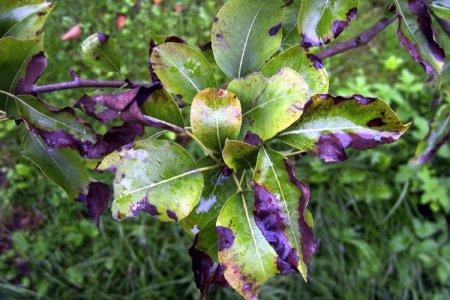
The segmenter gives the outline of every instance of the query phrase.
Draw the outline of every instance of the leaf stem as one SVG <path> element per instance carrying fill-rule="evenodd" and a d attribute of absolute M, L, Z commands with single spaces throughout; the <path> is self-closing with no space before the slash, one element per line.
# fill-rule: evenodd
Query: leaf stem
<path fill-rule="evenodd" d="M 196 142 L 197 142 L 204 152 L 214 160 L 215 162 L 220 163 L 220 161 L 214 156 L 213 152 L 212 152 L 196 137 L 190 131 L 186 130 L 184 132 L 191 138 Z"/>
<path fill-rule="evenodd" d="M 71 89 L 88 88 L 123 88 L 124 86 L 129 88 L 144 87 L 151 87 L 156 85 L 160 86 L 160 83 L 156 83 L 152 85 L 149 85 L 145 83 L 141 83 L 128 81 L 100 80 L 83 79 L 76 76 L 73 80 L 65 82 L 53 83 L 39 86 L 37 85 L 33 86 L 30 91 L 31 94 L 40 94 L 58 91 Z"/>
<path fill-rule="evenodd" d="M 243 191 L 242 186 L 240 182 L 235 173 L 234 171 L 232 174 L 232 176 L 235 182 L 238 189 L 237 191 L 238 193 L 242 193 Z"/>
<path fill-rule="evenodd" d="M 160 119 L 158 119 L 145 115 L 144 116 L 145 120 L 151 123 L 159 126 L 153 126 L 165 129 L 172 131 L 176 133 L 184 133 L 187 131 L 183 128 L 178 126 L 171 123 L 166 122 Z"/>

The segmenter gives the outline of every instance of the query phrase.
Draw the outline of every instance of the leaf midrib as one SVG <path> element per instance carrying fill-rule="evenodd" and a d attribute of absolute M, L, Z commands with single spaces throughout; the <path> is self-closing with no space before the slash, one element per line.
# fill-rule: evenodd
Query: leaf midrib
<path fill-rule="evenodd" d="M 270 164 L 270 167 L 273 173 L 279 189 L 280 191 L 283 202 L 285 208 L 285 212 L 287 216 L 291 233 L 295 243 L 297 251 L 300 251 L 301 249 L 299 246 L 299 240 L 298 242 L 297 237 L 295 234 L 293 225 L 289 211 L 287 204 L 286 198 L 285 198 L 283 190 L 281 186 L 281 184 L 278 178 L 278 175 L 275 170 L 273 166 L 272 160 L 270 158 L 265 148 L 266 147 L 262 147 L 264 153 Z"/>
<path fill-rule="evenodd" d="M 246 38 L 244 42 L 243 48 L 239 65 L 238 74 L 238 79 L 242 78 L 241 77 L 242 68 L 243 64 L 244 57 L 246 52 L 249 38 L 255 22 L 259 14 L 262 9 L 267 3 L 267 1 L 265 4 L 264 2 L 256 13 L 251 23 L 247 33 Z"/>

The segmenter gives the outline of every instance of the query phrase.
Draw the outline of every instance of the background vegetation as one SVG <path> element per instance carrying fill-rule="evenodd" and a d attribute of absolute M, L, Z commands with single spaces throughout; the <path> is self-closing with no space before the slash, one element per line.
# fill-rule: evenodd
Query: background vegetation
<path fill-rule="evenodd" d="M 311 202 L 320 248 L 310 265 L 311 279 L 306 285 L 299 276 L 274 279 L 262 289 L 261 299 L 450 299 L 450 245 L 449 236 L 450 206 L 450 148 L 444 147 L 430 165 L 419 168 L 409 163 L 417 144 L 427 131 L 427 121 L 431 116 L 430 104 L 437 97 L 432 88 L 424 84 L 425 74 L 410 59 L 407 53 L 399 47 L 395 37 L 396 25 L 392 25 L 367 47 L 349 52 L 325 61 L 331 75 L 331 94 L 350 95 L 357 91 L 367 96 L 376 95 L 391 103 L 404 121 L 413 121 L 413 127 L 399 143 L 363 153 L 351 152 L 350 160 L 340 165 L 326 164 L 310 157 L 299 159 L 297 173 L 311 184 L 312 198 Z M 46 180 L 30 162 L 19 156 L 21 134 L 12 121 L 0 122 L 0 263 L 0 298 L 91 299 L 123 299 L 124 295 L 132 299 L 197 299 L 199 295 L 193 280 L 187 249 L 191 242 L 177 225 L 157 222 L 146 216 L 119 223 L 104 215 L 99 229 L 87 219 L 83 205 L 69 201 L 63 192 Z M 46 24 L 46 47 L 50 64 L 42 83 L 68 79 L 67 70 L 73 67 L 81 76 L 92 78 L 100 74 L 83 64 L 80 54 L 80 42 L 91 33 L 101 31 L 111 34 L 120 47 L 124 67 L 120 76 L 137 80 L 148 80 L 147 60 L 149 39 L 152 34 L 177 34 L 193 45 L 208 42 L 212 17 L 224 1 L 164 0 L 156 6 L 149 1 L 96 1 L 81 0 L 77 1 L 60 1 Z M 383 14 L 384 1 L 361 1 L 365 7 L 360 16 L 338 41 L 352 36 L 376 20 L 374 16 Z M 59 106 L 74 102 L 80 90 L 46 94 L 47 100 Z M 59 36 L 78 22 L 82 25 L 83 32 L 80 39 L 62 42 Z M 237 297 L 230 289 L 213 292 L 210 299 L 233 299 Z M 121 30 L 116 29 L 115 21 L 118 13 L 127 14 L 126 26 Z"/>

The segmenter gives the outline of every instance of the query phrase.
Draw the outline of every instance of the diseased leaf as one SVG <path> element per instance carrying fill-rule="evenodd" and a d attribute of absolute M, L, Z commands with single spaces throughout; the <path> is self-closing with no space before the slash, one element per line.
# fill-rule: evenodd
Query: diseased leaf
<path fill-rule="evenodd" d="M 356 16 L 358 7 L 359 0 L 303 0 L 301 3 L 297 23 L 299 33 L 300 33 L 302 46 L 306 48 L 323 45 L 336 38 L 348 25 Z"/>
<path fill-rule="evenodd" d="M 254 208 L 254 215 L 256 223 L 264 236 L 279 256 L 277 267 L 283 273 L 300 272 L 305 280 L 307 280 L 307 262 L 314 253 L 317 247 L 316 239 L 312 230 L 312 224 L 308 224 L 306 213 L 306 208 L 309 201 L 310 193 L 307 185 L 298 180 L 295 175 L 291 163 L 281 154 L 269 148 L 263 147 L 259 152 L 253 179 L 253 185 L 255 201 Z"/>
<path fill-rule="evenodd" d="M 236 140 L 226 140 L 225 145 L 222 152 L 222 156 L 224 161 L 227 166 L 236 172 L 241 169 L 245 169 L 252 168 L 256 159 L 257 147 L 245 142 Z"/>
<path fill-rule="evenodd" d="M 196 206 L 187 217 L 180 222 L 184 229 L 195 234 L 200 230 L 201 231 L 209 222 L 214 221 L 214 223 L 223 205 L 228 198 L 236 192 L 237 188 L 235 183 L 231 175 L 231 171 L 226 167 L 220 168 L 204 172 L 203 177 L 204 186 L 200 200 Z M 208 157 L 203 159 L 198 163 L 198 167 L 207 167 L 213 165 L 215 161 Z"/>
<path fill-rule="evenodd" d="M 430 6 L 434 13 L 440 18 L 446 20 L 450 20 L 450 1 L 446 0 L 432 0 L 430 4 Z"/>
<path fill-rule="evenodd" d="M 205 296 L 209 291 L 211 285 L 214 284 L 224 287 L 228 285 L 224 277 L 224 266 L 219 264 L 217 255 L 218 251 L 218 238 L 216 230 L 216 224 L 215 219 L 210 222 L 199 232 L 195 236 L 193 244 L 188 250 L 192 260 L 192 268 L 197 288 L 201 291 L 202 296 Z"/>
<path fill-rule="evenodd" d="M 83 143 L 85 142 L 94 143 L 96 142 L 96 133 L 89 127 L 78 122 L 77 118 L 72 113 L 64 111 L 52 111 L 42 102 L 33 96 L 27 95 L 14 98 L 20 114 L 35 131 L 39 132 L 41 136 L 46 136 L 49 138 L 44 138 L 47 144 L 54 147 L 60 147 L 59 140 L 64 139 L 70 140 L 75 139 Z"/>
<path fill-rule="evenodd" d="M 40 0 L 27 0 L 23 1 L 11 0 L 2 0 L 0 3 L 0 38 L 10 36 L 23 40 L 34 39 L 42 34 L 42 28 L 49 14 L 54 9 L 54 3 Z"/>
<path fill-rule="evenodd" d="M 142 136 L 144 133 L 144 129 L 142 125 L 138 124 L 134 124 L 125 122 L 122 125 L 109 128 L 107 132 L 103 136 L 97 135 L 97 144 L 91 144 L 87 143 L 79 145 L 79 144 L 75 146 L 83 156 L 90 159 L 98 159 L 119 149 L 123 146 L 133 142 L 138 136 Z"/>
<path fill-rule="evenodd" d="M 309 87 L 309 91 L 308 95 L 311 96 L 317 94 L 321 94 L 328 93 L 329 83 L 328 75 L 320 59 L 312 54 L 308 54 L 301 46 L 294 46 L 279 54 L 273 58 L 261 68 L 261 72 L 266 76 L 272 76 L 279 72 L 283 67 L 288 67 L 300 74 L 306 81 Z"/>
<path fill-rule="evenodd" d="M 220 10 L 214 19 L 211 34 L 212 47 L 215 59 L 218 65 L 226 75 L 232 78 L 240 78 L 259 70 L 264 61 L 270 58 L 280 47 L 282 38 L 281 26 L 284 2 L 280 0 L 270 0 L 272 1 L 260 0 L 244 1 L 238 0 L 228 0 Z"/>
<path fill-rule="evenodd" d="M 261 72 L 257 72 L 240 79 L 236 79 L 230 82 L 227 88 L 227 90 L 231 91 L 238 95 L 239 99 L 241 103 L 242 111 L 245 113 L 257 104 L 255 104 L 258 98 L 267 86 L 267 80 Z"/>
<path fill-rule="evenodd" d="M 436 41 L 432 27 L 432 20 L 427 6 L 425 2 L 421 0 L 393 0 L 397 7 L 397 11 L 400 16 L 398 31 L 397 33 L 401 46 L 407 50 L 415 61 L 420 64 L 429 76 L 429 80 L 433 80 L 437 75 L 441 75 L 445 60 L 445 55 L 444 50 L 440 47 Z"/>
<path fill-rule="evenodd" d="M 86 94 L 85 94 L 75 103 L 74 107 L 82 111 L 91 117 L 104 123 L 108 123 L 109 122 L 120 117 L 119 112 L 113 109 L 106 107 L 101 104 L 94 101 L 93 98 Z"/>
<path fill-rule="evenodd" d="M 76 103 L 76 107 L 84 110 L 88 114 L 99 120 L 109 121 L 115 118 L 121 118 L 125 123 L 138 124 L 144 126 L 149 126 L 162 129 L 173 130 L 173 125 L 160 119 L 156 119 L 150 116 L 145 116 L 142 112 L 140 106 L 144 104 L 155 91 L 161 89 L 161 85 L 157 84 L 148 87 L 142 87 L 136 88 L 123 92 L 115 94 L 107 94 L 95 95 L 91 97 L 85 95 Z M 104 106 L 108 109 L 98 112 L 98 105 Z M 163 118 L 162 110 L 157 113 Z M 168 105 L 167 109 L 171 110 L 172 108 Z M 171 117 L 176 118 L 176 114 Z"/>
<path fill-rule="evenodd" d="M 272 247 L 266 240 L 256 223 L 252 213 L 253 207 L 252 193 L 238 193 L 229 198 L 225 204 L 217 220 L 217 230 L 219 241 L 219 263 L 225 266 L 224 276 L 230 286 L 246 299 L 257 299 L 259 291 L 262 285 L 271 278 L 280 273 L 277 267 L 277 255 Z"/>
<path fill-rule="evenodd" d="M 107 35 L 101 32 L 93 34 L 84 40 L 81 47 L 82 47 L 83 57 L 87 64 L 103 69 L 107 71 L 116 72 L 120 73 L 121 63 L 120 56 L 113 40 Z"/>
<path fill-rule="evenodd" d="M 147 101 L 144 103 L 143 107 L 145 114 L 150 116 L 184 128 L 184 123 L 182 115 L 179 108 L 177 104 L 169 93 L 163 88 L 155 91 L 151 94 Z"/>
<path fill-rule="evenodd" d="M 279 73 L 266 80 L 266 84 L 255 85 L 253 93 L 240 88 L 247 86 L 256 80 L 261 83 L 263 79 L 258 79 L 257 75 L 251 75 L 247 78 L 235 80 L 236 81 L 249 81 L 249 84 L 242 82 L 238 83 L 234 82 L 230 83 L 228 89 L 235 93 L 239 98 L 245 99 L 246 103 L 252 103 L 251 108 L 243 112 L 243 124 L 241 132 L 241 136 L 245 136 L 252 134 L 258 137 L 263 141 L 271 138 L 294 123 L 302 115 L 303 107 L 307 100 L 308 88 L 307 84 L 301 76 L 290 68 L 283 68 Z M 256 88 L 260 88 L 257 93 Z"/>
<path fill-rule="evenodd" d="M 19 79 L 27 64 L 29 58 L 40 51 L 42 44 L 42 40 L 39 39 L 22 41 L 12 37 L 6 37 L 1 39 L 0 40 L 0 90 L 1 90 L 14 94 L 15 87 Z M 0 93 L 0 109 L 7 112 L 9 117 L 17 117 L 17 111 L 15 106 L 12 98 Z"/>
<path fill-rule="evenodd" d="M 34 85 L 46 69 L 48 64 L 47 59 L 44 53 L 40 52 L 39 54 L 33 55 L 27 65 L 24 77 L 20 79 L 16 87 L 16 94 L 21 95 L 26 93 L 30 94 Z"/>
<path fill-rule="evenodd" d="M 395 142 L 410 126 L 402 124 L 393 110 L 380 99 L 368 98 L 358 95 L 347 98 L 328 95 L 316 95 L 311 98 L 306 105 L 303 114 L 299 120 L 287 130 L 279 135 L 281 140 L 301 151 L 311 151 L 327 162 L 336 162 L 348 159 L 344 149 L 351 148 L 362 150 L 372 148 L 376 146 Z"/>
<path fill-rule="evenodd" d="M 131 142 L 137 137 L 144 133 L 143 125 L 126 122 L 119 126 L 111 127 L 103 136 L 99 135 L 88 125 L 81 122 L 76 116 L 72 108 L 69 107 L 59 110 L 48 106 L 33 96 L 29 95 L 22 96 L 14 96 L 15 103 L 18 115 L 24 119 L 32 132 L 39 135 L 49 147 L 56 148 L 71 148 L 77 150 L 84 157 L 91 159 L 96 159 L 110 153 Z"/>
<path fill-rule="evenodd" d="M 43 172 L 46 177 L 64 190 L 71 199 L 76 199 L 80 193 L 84 193 L 87 192 L 89 181 L 89 176 L 81 158 L 76 151 L 69 149 L 54 149 L 49 147 L 43 142 L 41 138 L 34 134 L 29 132 L 22 146 L 22 154 L 29 159 Z"/>
<path fill-rule="evenodd" d="M 198 93 L 192 102 L 190 120 L 193 133 L 205 146 L 213 150 L 221 152 L 226 139 L 235 139 L 239 134 L 242 122 L 242 115 L 240 102 L 234 93 L 221 89 L 217 90 L 213 89 L 205 89 Z"/>
<path fill-rule="evenodd" d="M 416 150 L 416 156 L 415 163 L 420 164 L 424 164 L 431 161 L 436 154 L 442 146 L 450 140 L 450 104 L 446 103 L 440 108 L 431 122 L 428 134 L 419 144 Z"/>
<path fill-rule="evenodd" d="M 191 103 L 195 95 L 202 90 L 206 88 L 214 88 L 216 85 L 214 74 L 208 62 L 200 52 L 184 44 L 169 42 L 158 46 L 154 48 L 151 57 L 151 62 L 152 68 L 165 87 L 174 94 L 180 95 L 186 103 Z"/>
<path fill-rule="evenodd" d="M 120 151 L 115 152 L 104 158 L 98 169 L 115 171 L 114 188 L 114 200 L 112 206 L 113 217 L 120 220 L 130 217 L 136 217 L 142 210 L 164 221 L 178 221 L 186 217 L 198 203 L 203 189 L 203 179 L 200 173 L 201 169 L 196 169 L 195 163 L 188 153 L 179 145 L 171 141 L 146 139 L 142 141 L 135 142 L 133 146 L 125 147 Z"/>
<path fill-rule="evenodd" d="M 81 193 L 77 200 L 81 202 L 85 203 L 87 211 L 89 215 L 96 225 L 99 226 L 100 218 L 103 213 L 106 209 L 108 205 L 108 201 L 112 194 L 110 189 L 107 184 L 100 182 L 91 182 L 89 185 L 88 192 L 87 194 Z"/>

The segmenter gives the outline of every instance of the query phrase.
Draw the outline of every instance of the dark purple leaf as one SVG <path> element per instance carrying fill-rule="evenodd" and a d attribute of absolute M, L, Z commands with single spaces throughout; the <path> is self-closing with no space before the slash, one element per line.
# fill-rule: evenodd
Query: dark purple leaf
<path fill-rule="evenodd" d="M 97 226 L 99 226 L 99 221 L 101 216 L 108 206 L 108 202 L 112 194 L 112 193 L 108 185 L 100 182 L 91 182 L 89 185 L 89 189 L 88 194 L 80 194 L 78 200 L 85 203 L 87 210 L 89 215 Z"/>
<path fill-rule="evenodd" d="M 31 93 L 31 91 L 34 85 L 43 73 L 47 67 L 48 63 L 47 64 L 47 59 L 44 53 L 41 52 L 31 57 L 30 61 L 29 61 L 26 69 L 25 76 L 19 80 L 16 89 L 16 94 L 20 95 L 23 94 L 27 94 Z"/>

